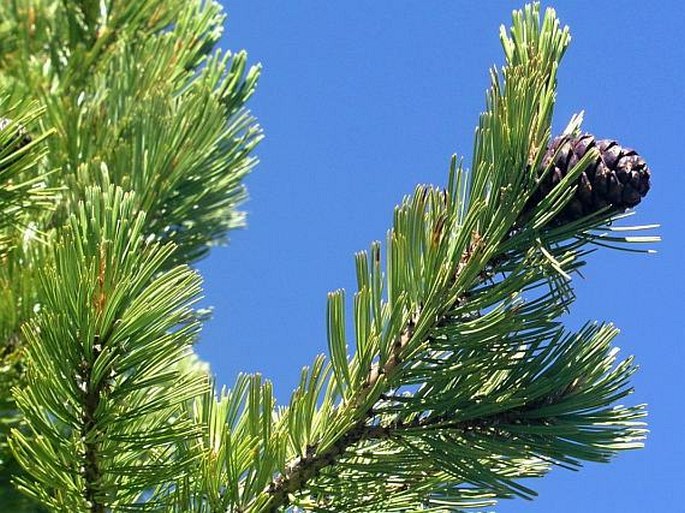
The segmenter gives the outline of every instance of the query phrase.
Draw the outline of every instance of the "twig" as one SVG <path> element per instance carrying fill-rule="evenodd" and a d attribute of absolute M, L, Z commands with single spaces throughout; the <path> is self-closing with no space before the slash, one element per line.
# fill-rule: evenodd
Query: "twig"
<path fill-rule="evenodd" d="M 286 473 L 275 478 L 265 491 L 270 497 L 262 511 L 274 513 L 289 502 L 289 495 L 304 487 L 309 480 L 318 475 L 323 468 L 334 464 L 347 449 L 359 442 L 370 437 L 389 436 L 393 428 L 367 424 L 375 415 L 373 409 L 357 413 L 361 418 L 327 450 L 300 458 L 288 465 Z M 415 327 L 421 314 L 420 308 L 411 317 L 404 328 L 394 341 L 390 358 L 381 366 L 378 362 L 372 366 L 352 407 L 357 409 L 367 402 L 368 396 L 380 379 L 393 374 L 402 361 L 402 354 L 414 335 Z M 455 270 L 455 278 L 475 254 L 482 249 L 484 241 L 477 232 L 473 232 L 473 241 L 459 260 Z M 487 279 L 493 274 L 485 270 L 479 277 L 480 281 Z M 440 318 L 436 321 L 438 325 L 445 319 Z M 464 300 L 468 297 L 465 293 Z"/>
<path fill-rule="evenodd" d="M 279 476 L 267 487 L 266 492 L 270 495 L 269 500 L 265 506 L 264 511 L 275 512 L 289 501 L 288 495 L 302 488 L 309 480 L 318 475 L 322 469 L 335 463 L 340 456 L 350 447 L 365 439 L 371 434 L 380 435 L 386 428 L 379 426 L 370 426 L 366 423 L 375 415 L 372 410 L 365 412 L 360 420 L 331 446 L 327 450 L 300 458 L 289 466 L 289 471 Z M 372 365 L 371 369 L 353 406 L 357 408 L 364 404 L 370 392 L 381 378 L 392 374 L 401 362 L 401 353 L 411 340 L 419 313 L 416 313 L 409 321 L 407 325 L 394 342 L 391 356 L 383 366 L 378 363 Z"/>
<path fill-rule="evenodd" d="M 83 475 L 85 483 L 84 495 L 91 513 L 105 513 L 105 507 L 99 500 L 97 496 L 101 473 L 98 457 L 100 451 L 99 440 L 97 440 L 95 414 L 100 402 L 100 397 L 104 387 L 104 382 L 93 384 L 92 379 L 92 364 L 83 359 L 81 366 L 82 375 L 79 377 L 82 384 L 83 396 L 83 423 L 81 427 L 81 436 L 84 442 L 84 460 Z M 94 341 L 94 354 L 95 360 L 101 351 L 97 334 Z"/>

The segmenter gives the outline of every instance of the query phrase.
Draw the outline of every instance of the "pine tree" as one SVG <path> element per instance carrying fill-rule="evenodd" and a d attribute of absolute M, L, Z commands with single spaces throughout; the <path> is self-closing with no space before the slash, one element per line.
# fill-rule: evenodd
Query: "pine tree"
<path fill-rule="evenodd" d="M 287 405 L 276 405 L 270 382 L 257 375 L 240 375 L 232 388 L 218 390 L 206 366 L 192 352 L 205 314 L 196 307 L 202 281 L 192 266 L 245 219 L 239 208 L 246 195 L 241 180 L 253 167 L 261 130 L 245 106 L 257 84 L 260 67 L 247 65 L 247 54 L 215 51 L 224 24 L 221 8 L 211 0 L 70 1 L 18 0 L 0 4 L 0 365 L 0 510 L 5 511 L 105 512 L 456 511 L 488 507 L 501 498 L 534 495 L 521 479 L 542 476 L 555 465 L 576 468 L 584 461 L 607 461 L 618 452 L 642 446 L 644 405 L 619 405 L 631 391 L 632 357 L 619 361 L 612 343 L 618 329 L 593 322 L 572 333 L 559 320 L 574 302 L 572 278 L 592 248 L 654 242 L 658 237 L 627 235 L 628 227 L 617 225 L 649 190 L 649 169 L 637 154 L 613 142 L 581 145 L 581 116 L 573 117 L 560 140 L 551 137 L 558 67 L 571 38 L 550 8 L 542 16 L 537 3 L 514 12 L 512 28 L 500 31 L 506 65 L 492 71 L 485 112 L 479 117 L 471 169 L 452 156 L 446 187 L 420 186 L 398 206 L 384 247 L 378 242 L 355 256 L 358 287 L 349 305 L 342 290 L 328 294 L 328 351 L 302 370 L 300 382 Z M 585 207 L 573 210 L 574 201 L 586 198 Z M 345 333 L 349 314 L 355 333 Z"/>

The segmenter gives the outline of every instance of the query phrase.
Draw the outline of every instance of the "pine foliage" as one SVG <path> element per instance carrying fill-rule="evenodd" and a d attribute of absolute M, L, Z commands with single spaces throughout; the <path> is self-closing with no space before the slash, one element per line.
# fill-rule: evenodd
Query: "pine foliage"
<path fill-rule="evenodd" d="M 16 432 L 11 442 L 17 459 L 30 472 L 32 479 L 18 479 L 19 487 L 54 510 L 87 511 L 102 503 L 121 512 L 132 508 L 141 494 L 156 484 L 186 471 L 192 461 L 169 458 L 176 442 L 198 435 L 183 412 L 184 403 L 203 392 L 207 381 L 180 372 L 175 366 L 189 351 L 199 328 L 192 306 L 200 291 L 200 278 L 186 266 L 176 266 L 160 274 L 174 249 L 173 244 L 147 243 L 142 234 L 146 216 L 134 212 L 134 197 L 111 185 L 106 192 L 94 187 L 86 191 L 86 199 L 49 244 L 43 266 L 39 272 L 41 310 L 24 326 L 26 373 L 24 388 L 15 391 L 15 398 L 26 419 L 27 433 Z"/>
<path fill-rule="evenodd" d="M 288 404 L 277 406 L 270 382 L 257 375 L 240 375 L 232 388 L 217 390 L 207 367 L 192 353 L 204 315 L 193 306 L 201 293 L 200 277 L 190 266 L 245 220 L 238 208 L 246 196 L 241 180 L 253 168 L 261 130 L 244 106 L 256 87 L 260 67 L 247 65 L 247 54 L 215 51 L 225 18 L 215 1 L 17 0 L 0 6 L 0 108 L 9 122 L 0 132 L 0 421 L 0 455 L 4 476 L 0 483 L 0 505 L 11 511 L 118 512 L 370 512 L 459 511 L 491 507 L 500 498 L 535 496 L 528 478 L 541 477 L 555 465 L 575 469 L 585 461 L 607 461 L 620 451 L 642 446 L 645 405 L 624 405 L 635 367 L 632 358 L 619 359 L 612 342 L 619 331 L 610 324 L 592 323 L 570 332 L 560 320 L 575 301 L 571 278 L 599 245 L 626 249 L 658 239 L 633 233 L 654 228 L 617 226 L 624 215 L 606 209 L 568 222 L 554 222 L 576 194 L 579 178 L 599 152 L 591 148 L 544 197 L 531 201 L 549 169 L 543 163 L 550 142 L 558 69 L 571 37 L 550 8 L 542 15 L 537 3 L 514 12 L 512 28 L 500 31 L 506 65 L 492 70 L 485 111 L 479 118 L 470 170 L 454 155 L 445 186 L 421 185 L 396 208 L 387 240 L 355 255 L 357 289 L 349 300 L 342 289 L 328 294 L 327 351 L 305 368 Z M 573 117 L 564 134 L 578 137 L 582 116 Z"/>

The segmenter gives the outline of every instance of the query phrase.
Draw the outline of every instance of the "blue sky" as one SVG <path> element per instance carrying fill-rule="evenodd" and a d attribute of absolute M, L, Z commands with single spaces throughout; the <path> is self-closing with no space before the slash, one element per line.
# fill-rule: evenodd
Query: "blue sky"
<path fill-rule="evenodd" d="M 260 372 L 274 381 L 279 400 L 286 401 L 302 367 L 325 349 L 325 293 L 339 287 L 354 289 L 353 253 L 384 237 L 391 220 L 393 206 L 418 183 L 445 184 L 449 157 L 453 152 L 470 158 L 477 115 L 483 109 L 490 65 L 503 63 L 497 30 L 522 3 L 505 1 L 494 2 L 374 0 L 346 2 L 234 0 L 225 2 L 229 16 L 222 48 L 247 49 L 252 62 L 262 62 L 265 71 L 251 106 L 266 131 L 266 138 L 258 150 L 261 163 L 249 178 L 248 229 L 232 233 L 230 246 L 215 249 L 199 266 L 205 278 L 205 303 L 215 307 L 214 319 L 206 325 L 199 351 L 211 364 L 219 382 L 230 385 L 239 371 Z M 682 150 L 685 139 L 685 103 L 681 93 L 685 77 L 685 47 L 682 36 L 685 8 L 680 1 L 574 1 L 552 3 L 574 36 L 561 70 L 555 126 L 558 132 L 575 111 L 586 110 L 585 129 L 603 138 L 614 138 L 639 150 L 651 166 L 654 187 L 634 218 L 636 223 L 660 222 L 663 239 L 656 256 L 639 256 L 606 251 L 594 255 L 577 284 L 578 301 L 570 321 L 611 320 L 623 330 L 617 341 L 624 355 L 635 354 L 642 369 L 633 381 L 637 390 L 631 401 L 650 403 L 650 436 L 645 450 L 621 455 L 610 465 L 589 465 L 578 474 L 560 469 L 532 484 L 541 494 L 535 502 L 506 501 L 497 508 L 501 512 L 624 512 L 680 510 L 685 448 L 679 429 L 685 418 L 682 388 L 684 322 L 679 313 L 683 286 L 683 203 L 685 187 Z"/>

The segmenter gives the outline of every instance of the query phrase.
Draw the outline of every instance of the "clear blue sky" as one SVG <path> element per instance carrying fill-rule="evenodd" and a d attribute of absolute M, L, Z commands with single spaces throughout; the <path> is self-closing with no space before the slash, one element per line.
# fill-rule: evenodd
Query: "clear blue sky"
<path fill-rule="evenodd" d="M 258 371 L 274 381 L 279 400 L 286 401 L 302 367 L 325 348 L 325 292 L 341 287 L 354 288 L 353 253 L 385 235 L 394 205 L 419 182 L 445 184 L 448 158 L 454 152 L 470 157 L 477 114 L 483 109 L 488 67 L 503 61 L 498 38 L 499 24 L 509 23 L 511 10 L 523 6 L 518 2 L 366 0 L 346 2 L 226 0 L 229 17 L 223 48 L 246 49 L 253 62 L 263 62 L 264 74 L 251 106 L 266 131 L 266 138 L 257 151 L 262 162 L 249 178 L 248 229 L 233 233 L 230 246 L 216 249 L 199 266 L 205 277 L 206 304 L 215 306 L 214 319 L 206 325 L 199 351 L 210 362 L 219 382 L 231 385 L 238 371 Z M 560 469 L 533 484 L 541 495 L 535 502 L 505 501 L 498 512 L 614 512 L 685 511 L 681 488 L 684 482 L 685 442 L 680 430 L 685 418 L 682 298 L 683 284 L 683 221 L 685 133 L 683 3 L 674 1 L 564 1 L 553 3 L 574 37 L 562 68 L 555 128 L 561 129 L 574 111 L 586 110 L 585 128 L 601 137 L 614 138 L 641 151 L 653 170 L 653 190 L 634 218 L 637 223 L 660 222 L 663 239 L 657 256 L 637 256 L 608 251 L 595 254 L 577 284 L 578 298 L 572 320 L 612 320 L 624 331 L 617 341 L 625 355 L 634 353 L 642 368 L 634 381 L 637 391 L 631 400 L 650 403 L 650 437 L 645 450 L 621 455 L 612 465 L 590 465 L 578 474 Z"/>

